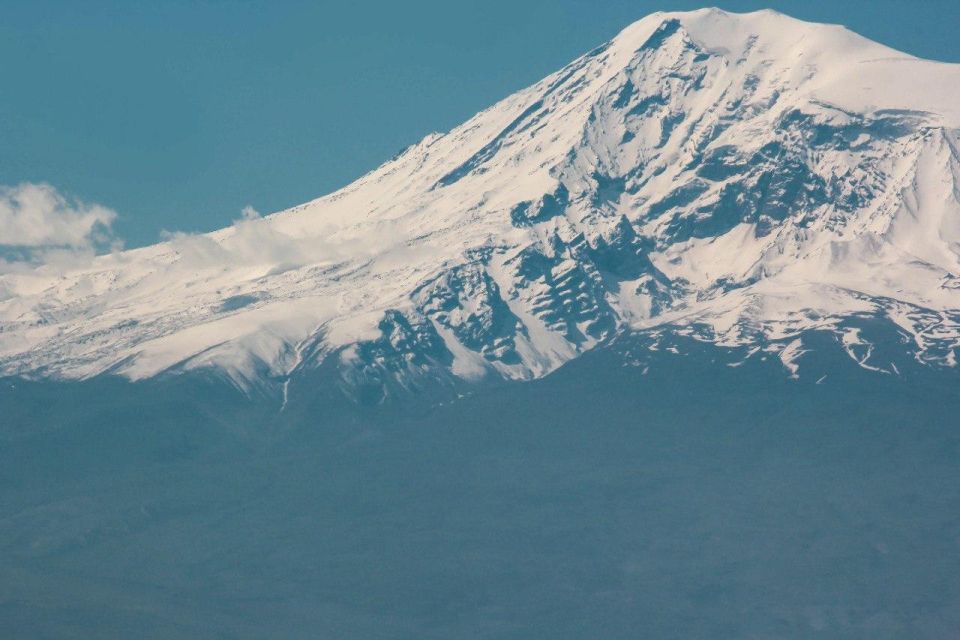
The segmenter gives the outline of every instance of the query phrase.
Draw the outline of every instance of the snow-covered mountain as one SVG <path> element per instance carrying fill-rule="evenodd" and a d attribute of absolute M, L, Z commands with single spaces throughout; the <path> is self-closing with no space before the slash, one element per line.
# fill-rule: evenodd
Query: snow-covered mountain
<path fill-rule="evenodd" d="M 649 349 L 665 349 L 675 334 L 743 353 L 780 356 L 787 375 L 800 375 L 810 332 L 826 333 L 861 366 L 896 375 L 888 334 L 897 353 L 936 366 L 954 366 L 960 331 L 960 66 L 921 60 L 872 42 L 838 26 L 806 23 L 769 11 L 738 15 L 711 9 L 650 15 L 556 73 L 493 106 L 447 134 L 429 136 L 345 189 L 292 209 L 200 236 L 178 236 L 155 246 L 107 255 L 68 273 L 42 268 L 0 274 L 0 375 L 81 379 L 111 372 L 135 379 L 205 368 L 224 373 L 240 387 L 284 386 L 300 372 L 331 365 L 346 392 L 375 388 L 379 398 L 427 380 L 456 385 L 486 378 L 536 378 L 625 332 L 644 334 Z"/>

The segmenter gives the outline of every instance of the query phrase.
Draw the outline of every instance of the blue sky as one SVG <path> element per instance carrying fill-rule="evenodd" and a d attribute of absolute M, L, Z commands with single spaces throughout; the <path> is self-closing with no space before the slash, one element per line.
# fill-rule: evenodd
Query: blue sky
<path fill-rule="evenodd" d="M 230 223 L 246 204 L 267 213 L 322 195 L 354 179 L 429 132 L 448 129 L 493 102 L 533 82 L 652 11 L 699 8 L 704 2 L 627 0 L 491 0 L 450 3 L 430 0 L 299 3 L 267 2 L 20 2 L 6 1 L 0 22 L 0 186 L 42 181 L 85 200 L 101 203 L 120 213 L 114 227 L 129 247 L 155 242 L 162 230 L 205 231 Z M 927 58 L 960 62 L 960 3 L 955 0 L 791 1 L 731 1 L 714 3 L 733 12 L 771 7 L 803 19 L 840 23 L 884 44 Z"/>

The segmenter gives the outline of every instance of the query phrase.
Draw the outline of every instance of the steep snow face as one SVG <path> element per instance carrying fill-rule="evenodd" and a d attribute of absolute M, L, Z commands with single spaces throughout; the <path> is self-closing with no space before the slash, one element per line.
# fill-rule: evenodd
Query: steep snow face
<path fill-rule="evenodd" d="M 558 72 L 491 107 L 447 134 L 433 134 L 343 190 L 301 206 L 202 236 L 181 236 L 152 247 L 100 257 L 89 267 L 59 274 L 43 268 L 0 275 L 0 373 L 11 375 L 83 378 L 111 371 L 134 379 L 211 366 L 243 387 L 284 382 L 300 371 L 334 361 L 346 390 L 376 389 L 375 398 L 429 381 L 456 383 L 494 376 L 523 380 L 544 374 L 623 331 L 648 332 L 654 349 L 660 337 L 674 332 L 724 346 L 754 346 L 777 353 L 794 376 L 806 331 L 827 331 L 862 366 L 894 372 L 896 368 L 875 356 L 865 326 L 880 320 L 897 328 L 904 350 L 921 361 L 953 366 L 960 330 L 960 66 L 924 61 L 880 46 L 840 27 L 806 23 L 769 11 L 741 15 L 712 10 L 648 16 Z"/>

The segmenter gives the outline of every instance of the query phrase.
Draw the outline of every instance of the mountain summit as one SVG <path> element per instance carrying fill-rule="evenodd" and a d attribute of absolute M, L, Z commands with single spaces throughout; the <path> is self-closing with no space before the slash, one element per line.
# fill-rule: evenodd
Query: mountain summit
<path fill-rule="evenodd" d="M 547 78 L 485 110 L 448 134 L 433 134 L 339 192 L 264 218 L 246 219 L 208 235 L 178 236 L 155 246 L 98 257 L 92 265 L 63 274 L 43 268 L 0 275 L 0 374 L 31 377 L 85 378 L 108 373 L 135 379 L 210 367 L 243 388 L 285 385 L 300 373 L 328 365 L 347 394 L 376 401 L 425 384 L 459 385 L 486 378 L 528 379 L 545 375 L 577 355 L 626 333 L 640 334 L 649 349 L 672 349 L 675 336 L 713 344 L 746 357 L 780 357 L 788 375 L 801 375 L 811 335 L 828 336 L 862 367 L 897 375 L 899 360 L 954 366 L 960 328 L 960 66 L 921 60 L 869 41 L 839 26 L 805 23 L 771 11 L 739 14 L 708 10 L 650 15 Z"/>

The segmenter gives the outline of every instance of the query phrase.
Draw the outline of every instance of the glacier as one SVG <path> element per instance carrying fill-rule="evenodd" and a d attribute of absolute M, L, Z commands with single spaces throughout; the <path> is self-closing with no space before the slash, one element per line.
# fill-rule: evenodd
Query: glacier
<path fill-rule="evenodd" d="M 653 349 L 667 336 L 683 335 L 726 349 L 738 346 L 780 355 L 786 375 L 805 375 L 802 361 L 811 332 L 823 332 L 865 369 L 897 375 L 897 364 L 872 347 L 874 319 L 890 325 L 908 357 L 931 366 L 955 366 L 960 333 L 960 65 L 926 61 L 889 49 L 838 26 L 802 22 L 772 11 L 738 14 L 710 10 L 650 15 L 544 80 L 501 101 L 447 134 L 432 134 L 340 191 L 285 211 L 202 235 L 176 235 L 154 246 L 104 255 L 81 269 L 41 267 L 0 274 L 0 374 L 35 379 L 85 379 L 106 373 L 136 380 L 203 369 L 213 370 L 244 390 L 280 390 L 302 373 L 336 361 L 336 382 L 346 394 L 373 403 L 426 386 L 460 390 L 479 380 L 539 378 L 593 348 L 630 332 L 648 335 Z"/>

